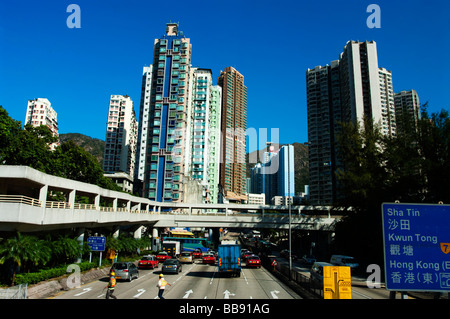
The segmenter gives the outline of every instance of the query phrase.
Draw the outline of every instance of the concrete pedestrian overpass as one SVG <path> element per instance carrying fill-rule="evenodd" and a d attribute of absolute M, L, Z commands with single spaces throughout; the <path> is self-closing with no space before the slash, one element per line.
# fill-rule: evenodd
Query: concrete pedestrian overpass
<path fill-rule="evenodd" d="M 155 228 L 172 227 L 205 227 L 209 228 L 222 227 L 270 228 L 287 229 L 289 225 L 288 206 L 229 204 L 205 204 L 157 202 L 125 193 L 104 189 L 94 185 L 49 175 L 29 167 L 19 166 L 0 165 L 0 231 L 13 231 L 28 232 L 75 228 L 92 228 L 130 226 L 137 228 L 143 226 Z M 293 229 L 314 230 L 333 232 L 335 225 L 342 217 L 344 211 L 325 206 L 291 206 L 291 224 Z"/>

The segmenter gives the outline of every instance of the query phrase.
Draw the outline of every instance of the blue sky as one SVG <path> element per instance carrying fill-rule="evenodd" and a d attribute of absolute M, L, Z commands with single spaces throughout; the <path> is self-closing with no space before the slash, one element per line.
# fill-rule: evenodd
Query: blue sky
<path fill-rule="evenodd" d="M 379 66 L 393 71 L 394 91 L 417 89 L 421 102 L 429 102 L 429 111 L 449 110 L 450 68 L 448 61 L 450 49 L 450 2 L 446 0 L 410 1 L 354 0 L 350 1 L 320 0 L 306 2 L 297 0 L 234 0 L 228 1 L 200 0 L 144 1 L 86 0 L 54 1 L 43 0 L 39 1 L 1 1 L 0 6 L 0 103 L 14 119 L 24 121 L 28 99 L 44 97 L 49 99 L 57 113 L 60 133 L 76 132 L 104 140 L 109 99 L 111 94 L 129 94 L 134 102 L 135 112 L 139 114 L 142 66 L 152 64 L 154 39 L 163 36 L 167 22 L 179 22 L 179 28 L 192 42 L 192 65 L 213 70 L 214 85 L 220 72 L 229 65 L 243 73 L 248 91 L 248 128 L 278 128 L 280 143 L 307 142 L 307 118 L 305 73 L 306 69 L 336 61 L 348 40 L 373 40 L 377 42 Z M 381 29 L 367 28 L 367 6 L 372 3 L 379 4 L 381 11 Z M 72 2 L 81 7 L 81 29 L 69 29 L 65 22 L 70 14 L 65 11 Z"/>

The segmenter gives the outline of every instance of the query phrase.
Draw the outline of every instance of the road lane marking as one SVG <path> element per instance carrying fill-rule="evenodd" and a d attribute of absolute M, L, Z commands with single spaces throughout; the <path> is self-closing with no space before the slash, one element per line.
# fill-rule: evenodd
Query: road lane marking
<path fill-rule="evenodd" d="M 82 290 L 84 291 L 74 295 L 76 297 L 84 294 L 92 290 L 92 288 L 85 288 Z"/>
<path fill-rule="evenodd" d="M 278 299 L 278 296 L 275 294 L 279 294 L 281 292 L 277 290 L 274 290 L 270 292 L 272 296 L 273 299 Z"/>
<path fill-rule="evenodd" d="M 136 291 L 140 292 L 132 297 L 135 298 L 137 298 L 142 295 L 142 294 L 146 292 L 146 290 L 144 289 L 139 289 Z"/>
<path fill-rule="evenodd" d="M 248 284 L 249 284 L 246 276 L 244 271 L 242 270 L 243 275 L 245 280 L 248 286 Z"/>
<path fill-rule="evenodd" d="M 222 293 L 225 295 L 224 299 L 229 299 L 230 294 L 231 296 L 235 296 L 236 295 L 232 293 L 227 290 Z"/>
<path fill-rule="evenodd" d="M 189 296 L 189 295 L 193 293 L 193 290 L 191 289 L 187 291 L 186 290 L 184 297 L 183 295 L 183 299 L 187 299 Z"/>
<path fill-rule="evenodd" d="M 210 285 L 211 285 L 214 279 L 214 277 L 218 268 L 219 267 L 215 268 L 217 270 L 214 271 L 210 281 Z"/>

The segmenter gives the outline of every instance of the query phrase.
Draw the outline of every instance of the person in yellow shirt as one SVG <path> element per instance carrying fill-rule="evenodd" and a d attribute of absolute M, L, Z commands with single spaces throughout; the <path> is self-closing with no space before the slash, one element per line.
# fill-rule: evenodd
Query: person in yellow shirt
<path fill-rule="evenodd" d="M 172 286 L 164 279 L 164 275 L 162 274 L 160 274 L 159 277 L 160 278 L 158 282 L 157 287 L 159 288 L 158 297 L 161 299 L 166 299 L 163 296 L 163 294 L 167 285 Z"/>
<path fill-rule="evenodd" d="M 117 297 L 113 295 L 116 284 L 115 272 L 113 271 L 111 271 L 110 275 L 110 279 L 108 284 L 107 287 L 106 299 L 113 298 L 113 299 L 117 299 Z"/>

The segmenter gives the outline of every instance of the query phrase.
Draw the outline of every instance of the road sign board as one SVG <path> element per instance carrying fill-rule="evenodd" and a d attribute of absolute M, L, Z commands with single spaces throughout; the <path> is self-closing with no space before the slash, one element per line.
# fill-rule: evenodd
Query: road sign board
<path fill-rule="evenodd" d="M 351 271 L 350 267 L 346 266 L 324 266 L 323 269 L 324 296 L 324 299 L 352 299 L 351 280 Z"/>
<path fill-rule="evenodd" d="M 94 236 L 90 236 L 92 237 L 88 237 L 88 244 L 92 251 L 103 251 L 105 250 L 105 246 L 106 238 L 104 237 Z"/>
<path fill-rule="evenodd" d="M 384 203 L 382 207 L 386 289 L 397 291 L 423 291 L 450 292 L 450 205 L 403 204 L 397 203 Z"/>

